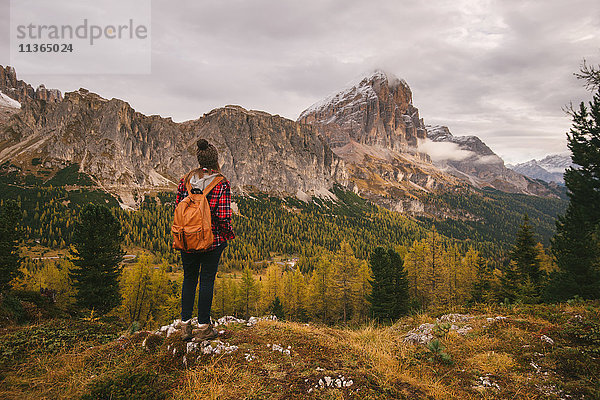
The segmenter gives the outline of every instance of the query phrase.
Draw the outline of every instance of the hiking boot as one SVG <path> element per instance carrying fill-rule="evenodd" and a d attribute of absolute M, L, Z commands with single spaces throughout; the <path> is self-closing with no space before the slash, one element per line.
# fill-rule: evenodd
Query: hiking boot
<path fill-rule="evenodd" d="M 181 329 L 182 337 L 181 335 L 182 340 L 186 341 L 192 338 L 193 336 L 193 330 L 192 326 L 191 319 L 190 320 L 184 321 L 183 320 L 181 324 L 182 330 Z"/>
<path fill-rule="evenodd" d="M 194 341 L 202 342 L 201 341 L 214 339 L 218 337 L 218 332 L 212 324 L 200 324 L 198 328 L 193 330 Z"/>

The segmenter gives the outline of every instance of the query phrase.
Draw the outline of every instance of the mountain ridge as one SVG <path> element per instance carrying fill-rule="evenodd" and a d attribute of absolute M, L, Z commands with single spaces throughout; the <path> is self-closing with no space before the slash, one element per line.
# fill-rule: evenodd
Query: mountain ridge
<path fill-rule="evenodd" d="M 156 115 L 146 116 L 134 110 L 127 102 L 117 99 L 106 99 L 85 89 L 67 93 L 61 101 L 48 101 L 37 98 L 27 98 L 20 110 L 5 121 L 0 132 L 0 164 L 8 162 L 24 171 L 33 169 L 34 159 L 40 159 L 39 168 L 45 168 L 54 172 L 74 163 L 80 164 L 79 170 L 90 175 L 99 186 L 116 195 L 124 206 L 134 207 L 142 199 L 146 190 L 173 190 L 181 176 L 197 165 L 193 144 L 201 137 L 207 137 L 216 144 L 222 158 L 224 174 L 229 177 L 235 190 L 241 191 L 254 188 L 274 192 L 288 192 L 292 195 L 329 195 L 328 190 L 335 183 L 346 184 L 344 165 L 316 133 L 312 127 L 302 126 L 291 120 L 257 111 L 249 111 L 237 106 L 227 106 L 210 112 L 196 120 L 179 123 Z M 212 118 L 224 114 L 229 118 Z"/>
<path fill-rule="evenodd" d="M 79 164 L 79 172 L 89 174 L 98 185 L 116 196 L 124 206 L 135 207 L 148 191 L 173 190 L 181 176 L 196 165 L 193 143 L 201 137 L 214 142 L 220 152 L 223 171 L 231 180 L 233 189 L 238 192 L 257 190 L 280 195 L 291 195 L 308 201 L 313 196 L 332 197 L 331 188 L 336 183 L 391 210 L 420 214 L 425 211 L 420 199 L 422 195 L 456 188 L 489 186 L 518 193 L 552 196 L 552 192 L 512 171 L 500 171 L 510 179 L 521 178 L 521 185 L 503 185 L 488 179 L 475 180 L 464 174 L 452 174 L 436 165 L 419 144 L 428 140 L 427 128 L 412 100 L 412 93 L 406 81 L 377 69 L 356 83 L 310 107 L 295 121 L 265 112 L 229 105 L 213 110 L 194 120 L 178 122 L 157 115 L 145 116 L 120 99 L 106 99 L 84 88 L 63 94 L 55 90 L 36 90 L 17 78 L 13 67 L 0 67 L 0 89 L 15 101 L 22 101 L 20 109 L 6 107 L 0 119 L 0 164 L 10 164 L 24 173 L 44 169 L 46 176 L 72 164 Z M 483 142 L 474 136 L 471 141 L 493 157 L 503 163 Z"/>
<path fill-rule="evenodd" d="M 560 184 L 564 184 L 564 172 L 567 168 L 576 166 L 572 163 L 570 153 L 566 152 L 561 153 L 551 154 L 539 160 L 535 159 L 513 165 L 508 165 L 508 167 L 519 173 L 534 179 L 539 179 L 548 182 L 554 182 Z"/>

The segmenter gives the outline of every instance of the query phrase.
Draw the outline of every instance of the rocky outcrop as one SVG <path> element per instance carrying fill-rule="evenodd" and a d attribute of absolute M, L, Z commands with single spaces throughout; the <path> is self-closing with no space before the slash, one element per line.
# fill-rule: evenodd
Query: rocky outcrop
<path fill-rule="evenodd" d="M 426 134 L 423 122 L 419 117 L 418 110 L 412 104 L 412 93 L 406 82 L 380 70 L 376 70 L 356 83 L 351 84 L 338 92 L 314 104 L 300 114 L 299 122 L 316 126 L 332 148 L 342 147 L 353 141 L 363 144 L 379 146 L 400 152 L 414 152 L 417 146 L 417 140 L 425 138 Z"/>
<path fill-rule="evenodd" d="M 80 172 L 87 173 L 101 186 L 120 197 L 122 203 L 133 207 L 142 197 L 146 190 L 173 190 L 182 175 L 196 166 L 195 143 L 199 138 L 206 138 L 219 148 L 223 173 L 230 179 L 234 190 L 258 190 L 304 197 L 312 195 L 331 195 L 328 191 L 336 182 L 343 185 L 347 183 L 346 169 L 342 160 L 336 156 L 312 127 L 263 112 L 249 111 L 237 106 L 229 106 L 212 111 L 197 120 L 180 123 L 156 115 L 147 116 L 137 112 L 126 102 L 116 99 L 107 100 L 84 89 L 67 93 L 63 100 L 58 102 L 41 99 L 31 99 L 23 103 L 22 109 L 11 117 L 0 132 L 0 165 L 7 160 L 24 170 L 31 170 L 34 158 L 41 169 L 57 170 L 74 163 L 80 164 Z M 53 94 L 46 91 L 45 98 L 53 98 Z"/>
<path fill-rule="evenodd" d="M 60 102 L 62 99 L 62 95 L 60 91 L 56 89 L 46 89 L 44 85 L 40 85 L 36 90 L 30 85 L 21 80 L 18 80 L 15 69 L 10 66 L 3 67 L 5 66 L 0 65 L 0 90 L 6 95 L 20 103 L 24 103 L 30 100 L 41 100 L 49 102 Z"/>
<path fill-rule="evenodd" d="M 412 102 L 412 94 L 406 82 L 378 70 L 358 82 L 314 105 L 301 114 L 298 122 L 264 112 L 245 109 L 239 106 L 228 106 L 211 111 L 196 120 L 180 123 L 155 115 L 147 116 L 137 112 L 127 103 L 118 99 L 105 99 L 84 89 L 64 94 L 41 86 L 36 90 L 16 77 L 14 69 L 0 66 L 0 88 L 7 100 L 0 110 L 0 165 L 7 161 L 28 174 L 42 168 L 44 178 L 71 164 L 78 164 L 81 172 L 89 174 L 98 185 L 119 196 L 122 204 L 134 206 L 148 190 L 173 190 L 182 175 L 196 166 L 195 141 L 204 137 L 218 147 L 223 172 L 230 180 L 234 191 L 260 190 L 279 195 L 294 195 L 307 201 L 311 195 L 333 197 L 328 190 L 336 183 L 352 189 L 358 194 L 390 209 L 416 214 L 427 214 L 420 199 L 422 194 L 472 185 L 494 187 L 501 190 L 525 193 L 544 194 L 535 182 L 505 168 L 501 159 L 476 137 L 454 138 L 447 129 L 432 130 L 427 141 L 425 126 Z M 459 150 L 472 153 L 475 158 L 435 165 L 420 144 L 427 142 L 452 142 Z M 19 101 L 20 108 L 10 101 Z"/>
<path fill-rule="evenodd" d="M 337 155 L 348 164 L 349 179 L 355 192 L 387 208 L 403 212 L 419 214 L 423 213 L 423 205 L 418 198 L 422 194 L 462 185 L 458 179 L 441 171 L 432 164 L 428 156 L 418 149 L 418 143 L 426 138 L 425 126 L 412 102 L 412 93 L 406 82 L 380 70 L 376 70 L 372 73 L 303 111 L 297 120 L 302 123 L 314 126 L 327 141 Z"/>
<path fill-rule="evenodd" d="M 491 187 L 505 192 L 530 194 L 544 196 L 555 196 L 556 194 L 554 190 L 506 167 L 503 160 L 490 149 L 485 143 L 475 136 L 453 136 L 448 128 L 444 126 L 431 126 L 427 125 L 427 138 L 429 142 L 420 142 L 420 149 L 429 153 L 435 165 L 446 172 L 463 179 L 476 187 Z"/>
<path fill-rule="evenodd" d="M 357 193 L 389 208 L 404 212 L 421 213 L 422 205 L 418 200 L 422 193 L 452 189 L 459 186 L 492 187 L 502 191 L 540 195 L 554 195 L 552 190 L 505 167 L 503 160 L 476 136 L 454 137 L 446 127 L 427 127 L 419 116 L 418 110 L 412 103 L 412 93 L 406 82 L 388 73 L 377 70 L 367 76 L 314 104 L 300 114 L 298 121 L 315 127 L 327 141 L 335 153 L 347 163 L 350 175 L 349 179 Z"/>
<path fill-rule="evenodd" d="M 507 165 L 507 167 L 519 173 L 534 179 L 539 179 L 548 182 L 552 182 L 560 184 L 564 184 L 564 173 L 567 168 L 576 166 L 571 162 L 571 153 L 562 153 L 549 155 L 539 161 L 535 159 L 514 165 Z"/>
<path fill-rule="evenodd" d="M 182 130 L 188 135 L 206 138 L 216 144 L 223 161 L 222 170 L 237 187 L 259 188 L 273 193 L 294 192 L 317 194 L 332 187 L 335 182 L 346 185 L 348 180 L 344 162 L 332 152 L 325 142 L 317 133 L 313 127 L 300 124 L 291 120 L 259 111 L 250 111 L 238 106 L 228 106 L 211 111 L 198 120 L 182 123 Z"/>

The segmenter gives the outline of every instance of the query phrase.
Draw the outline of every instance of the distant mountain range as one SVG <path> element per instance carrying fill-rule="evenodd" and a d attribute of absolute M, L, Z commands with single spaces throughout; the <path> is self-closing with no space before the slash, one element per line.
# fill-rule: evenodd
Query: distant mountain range
<path fill-rule="evenodd" d="M 303 111 L 297 121 L 236 106 L 226 106 L 212 111 L 195 120 L 180 123 L 155 115 L 147 116 L 137 112 L 120 99 L 105 99 L 85 89 L 67 93 L 41 86 L 36 89 L 18 79 L 14 69 L 0 66 L 0 171 L 33 174 L 49 179 L 60 170 L 74 163 L 100 187 L 115 195 L 123 206 L 135 206 L 148 191 L 173 190 L 182 175 L 195 166 L 194 144 L 198 138 L 206 138 L 219 148 L 223 171 L 239 194 L 257 190 L 279 195 L 291 195 L 306 200 L 313 196 L 335 197 L 329 189 L 337 184 L 390 209 L 418 214 L 427 213 L 420 198 L 425 195 L 451 190 L 488 187 L 508 192 L 556 197 L 552 187 L 506 168 L 503 161 L 477 137 L 455 137 L 444 127 L 427 127 L 412 102 L 412 93 L 406 82 L 388 73 L 376 70 Z"/>
<path fill-rule="evenodd" d="M 418 199 L 422 193 L 442 191 L 458 187 L 489 187 L 508 192 L 548 196 L 554 196 L 553 189 L 506 168 L 503 161 L 477 137 L 454 137 L 446 127 L 430 127 L 420 118 L 418 109 L 412 104 L 412 92 L 405 81 L 381 70 L 376 70 L 311 106 L 300 114 L 298 122 L 314 125 L 335 153 L 347 163 L 350 179 L 358 193 L 390 208 L 402 211 L 419 211 L 423 207 Z"/>
<path fill-rule="evenodd" d="M 563 153 L 549 155 L 540 160 L 535 160 L 535 159 L 522 163 L 514 165 L 508 165 L 508 167 L 517 172 L 533 179 L 539 179 L 543 181 L 564 184 L 564 180 L 563 176 L 566 169 L 575 165 L 571 162 L 571 154 L 567 152 Z"/>

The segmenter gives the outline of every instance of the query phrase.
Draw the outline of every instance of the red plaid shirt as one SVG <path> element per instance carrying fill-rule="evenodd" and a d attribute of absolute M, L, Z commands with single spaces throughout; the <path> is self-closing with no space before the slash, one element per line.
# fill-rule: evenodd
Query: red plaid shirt
<path fill-rule="evenodd" d="M 224 177 L 206 196 L 211 212 L 211 222 L 214 238 L 214 242 L 206 251 L 212 250 L 219 245 L 235 238 L 235 235 L 232 229 L 231 222 L 231 190 L 229 181 Z M 175 204 L 176 205 L 185 198 L 188 194 L 183 177 L 178 186 Z"/>

